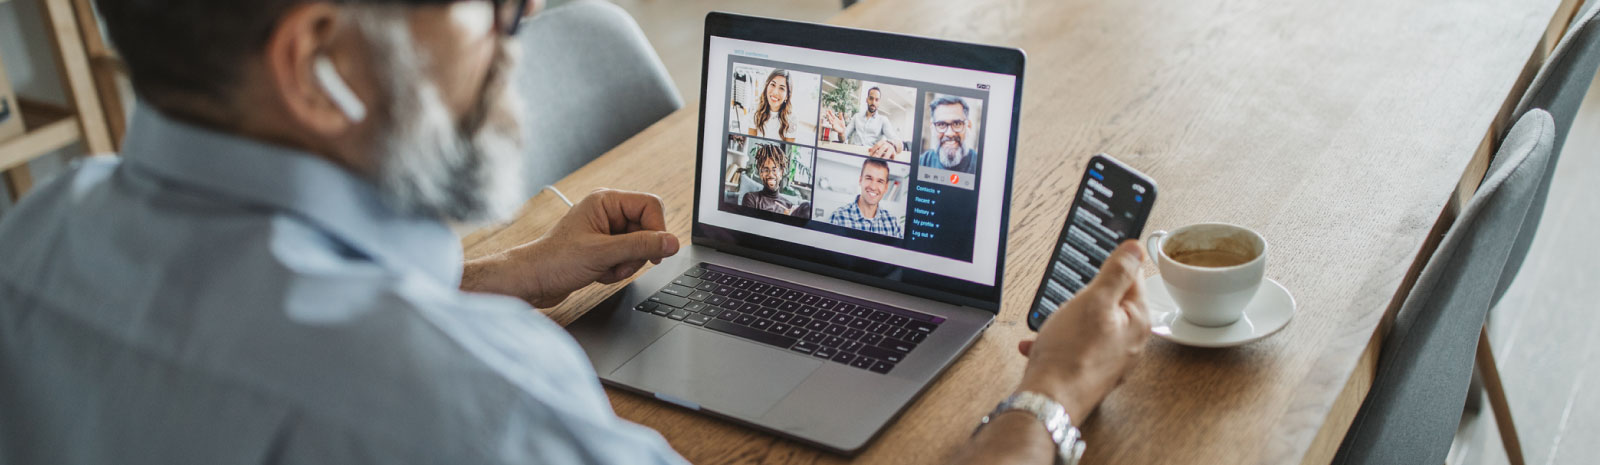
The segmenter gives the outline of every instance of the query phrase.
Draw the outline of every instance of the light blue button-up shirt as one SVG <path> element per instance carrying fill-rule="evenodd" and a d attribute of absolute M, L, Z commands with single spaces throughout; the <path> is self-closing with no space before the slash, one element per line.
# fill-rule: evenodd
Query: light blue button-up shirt
<path fill-rule="evenodd" d="M 659 434 L 615 416 L 584 354 L 564 330 L 517 299 L 461 292 L 462 251 L 455 235 L 439 221 L 402 215 L 381 203 L 372 184 L 316 156 L 184 125 L 148 110 L 136 114 L 122 158 L 91 157 L 32 193 L 0 222 L 0 464 L 485 463 L 681 463 Z"/>

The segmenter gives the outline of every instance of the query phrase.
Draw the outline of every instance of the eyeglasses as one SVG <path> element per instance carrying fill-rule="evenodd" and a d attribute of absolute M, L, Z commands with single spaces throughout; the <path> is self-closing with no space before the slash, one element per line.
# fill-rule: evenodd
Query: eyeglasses
<path fill-rule="evenodd" d="M 957 120 L 953 121 L 937 121 L 933 123 L 933 128 L 938 132 L 943 132 L 952 131 L 958 133 L 964 133 L 968 126 L 968 122 L 965 120 Z"/>
<path fill-rule="evenodd" d="M 532 0 L 491 0 L 494 6 L 495 26 L 506 36 L 512 36 L 516 35 L 528 13 Z"/>
<path fill-rule="evenodd" d="M 762 166 L 757 169 L 758 174 L 782 174 L 783 170 L 778 167 L 768 167 Z"/>

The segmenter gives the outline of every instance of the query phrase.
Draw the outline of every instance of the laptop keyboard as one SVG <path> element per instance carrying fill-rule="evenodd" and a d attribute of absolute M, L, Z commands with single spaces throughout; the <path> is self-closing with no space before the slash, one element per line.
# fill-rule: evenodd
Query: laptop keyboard
<path fill-rule="evenodd" d="M 944 318 L 868 302 L 768 278 L 701 263 L 689 269 L 646 301 L 634 306 L 635 310 L 648 313 L 860 369 L 887 374 L 944 322 Z"/>

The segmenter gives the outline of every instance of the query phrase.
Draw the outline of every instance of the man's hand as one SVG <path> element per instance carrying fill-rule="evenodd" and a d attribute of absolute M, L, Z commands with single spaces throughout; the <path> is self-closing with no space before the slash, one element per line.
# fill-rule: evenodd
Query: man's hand
<path fill-rule="evenodd" d="M 878 142 L 869 149 L 868 155 L 873 158 L 889 159 L 894 157 L 898 153 L 899 145 L 898 143 L 885 139 Z"/>
<path fill-rule="evenodd" d="M 1150 334 L 1150 327 L 1139 270 L 1146 253 L 1137 241 L 1127 241 L 1116 249 L 1106 260 L 1096 278 L 1070 301 L 1046 320 L 1041 328 L 1036 341 L 1021 341 L 1018 349 L 1030 359 L 1019 389 L 1037 392 L 1050 396 L 1065 407 L 1074 422 L 1079 425 L 1110 391 L 1120 383 L 1123 376 L 1139 356 Z"/>
<path fill-rule="evenodd" d="M 844 131 L 846 128 L 841 115 L 830 109 L 824 109 L 824 122 L 831 128 L 837 131 Z"/>
<path fill-rule="evenodd" d="M 679 251 L 679 239 L 665 231 L 663 207 L 659 198 L 650 194 L 601 189 L 582 199 L 541 238 L 506 252 L 468 263 L 462 287 L 468 291 L 499 293 L 522 298 L 537 307 L 546 308 L 557 305 L 573 292 L 595 282 L 610 284 L 626 279 L 641 269 L 647 261 L 655 263 Z"/>

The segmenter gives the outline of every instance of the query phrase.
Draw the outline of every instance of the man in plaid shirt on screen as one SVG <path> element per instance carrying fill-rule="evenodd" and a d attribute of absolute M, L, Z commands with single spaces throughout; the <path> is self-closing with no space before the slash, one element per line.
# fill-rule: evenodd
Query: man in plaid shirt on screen
<path fill-rule="evenodd" d="M 890 212 L 880 209 L 880 203 L 889 186 L 889 166 L 884 160 L 868 159 L 863 162 L 860 179 L 861 190 L 855 201 L 836 210 L 831 216 L 829 222 L 836 225 L 896 237 L 902 237 L 902 228 L 899 220 Z"/>

